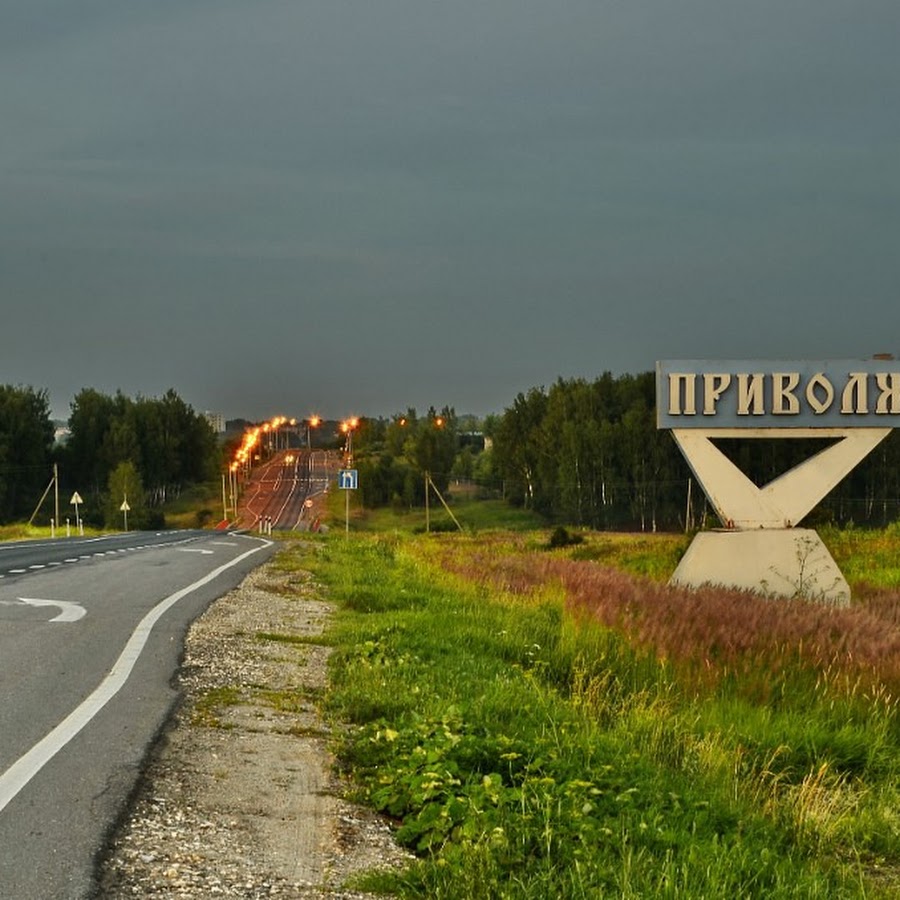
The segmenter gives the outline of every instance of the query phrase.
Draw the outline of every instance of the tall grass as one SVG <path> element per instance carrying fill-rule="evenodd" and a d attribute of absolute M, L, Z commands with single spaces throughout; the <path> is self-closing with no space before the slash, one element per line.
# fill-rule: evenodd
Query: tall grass
<path fill-rule="evenodd" d="M 424 507 L 363 509 L 360 505 L 358 497 L 351 496 L 349 515 L 351 531 L 375 535 L 395 531 L 409 533 L 421 533 L 426 531 L 426 521 L 430 529 L 436 533 L 459 531 L 457 525 L 435 498 L 431 498 L 430 511 L 427 520 Z M 450 490 L 444 496 L 463 531 L 468 533 L 499 530 L 518 531 L 539 529 L 544 522 L 543 518 L 532 511 L 514 507 L 502 500 L 482 500 L 465 497 L 455 498 Z M 329 512 L 333 527 L 343 527 L 346 513 L 344 492 L 332 492 L 329 497 Z"/>
<path fill-rule="evenodd" d="M 401 876 L 380 876 L 379 886 L 408 897 L 892 897 L 900 862 L 898 727 L 893 636 L 869 607 L 832 616 L 721 593 L 693 596 L 544 550 L 534 536 L 410 539 L 330 541 L 307 561 L 341 605 L 328 707 L 352 728 L 343 732 L 338 756 L 364 800 L 396 820 L 398 837 L 420 855 L 420 862 Z"/>
<path fill-rule="evenodd" d="M 894 523 L 883 530 L 836 529 L 830 528 L 821 530 L 821 536 L 847 579 L 853 585 L 855 594 L 866 596 L 879 589 L 895 590 L 900 588 L 900 523 Z"/>
<path fill-rule="evenodd" d="M 683 677 L 695 679 L 698 688 L 728 682 L 755 701 L 773 702 L 787 674 L 813 686 L 822 673 L 840 673 L 852 691 L 885 689 L 894 697 L 900 696 L 900 592 L 880 592 L 845 610 L 797 600 L 772 601 L 751 593 L 710 588 L 693 591 L 668 588 L 657 582 L 631 577 L 614 568 L 553 555 L 522 552 L 521 546 L 507 545 L 504 552 L 480 542 L 444 541 L 429 548 L 432 561 L 470 581 L 522 596 L 556 583 L 562 590 L 568 610 L 579 619 L 591 618 L 628 636 L 629 641 L 673 662 Z M 804 670 L 814 677 L 801 677 Z"/>

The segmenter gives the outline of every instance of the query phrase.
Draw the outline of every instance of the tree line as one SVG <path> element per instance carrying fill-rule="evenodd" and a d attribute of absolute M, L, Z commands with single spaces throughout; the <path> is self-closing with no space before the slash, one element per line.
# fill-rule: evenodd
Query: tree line
<path fill-rule="evenodd" d="M 540 513 L 550 521 L 601 529 L 673 530 L 718 524 L 670 433 L 656 428 L 655 373 L 614 376 L 608 371 L 595 379 L 560 379 L 548 389 L 539 386 L 518 394 L 502 413 L 473 424 L 471 417 L 461 423 L 450 407 L 418 418 L 412 409 L 387 421 L 367 421 L 359 467 L 363 505 L 420 506 L 424 493 L 424 471 L 441 491 L 463 479 L 479 489 Z M 882 525 L 900 518 L 900 437 L 896 430 L 812 511 L 807 523 Z M 783 440 L 741 438 L 716 442 L 753 482 L 761 487 L 831 443 L 826 439 Z M 485 450 L 478 449 L 465 437 L 474 426 L 486 436 Z"/>
<path fill-rule="evenodd" d="M 465 448 L 464 430 L 475 425 L 473 417 L 459 418 L 452 407 L 445 406 L 438 412 L 433 406 L 421 417 L 413 407 L 388 419 L 361 419 L 358 434 L 353 438 L 355 450 L 354 464 L 359 469 L 359 490 L 363 505 L 372 508 L 391 505 L 396 508 L 411 508 L 424 502 L 427 476 L 439 491 L 446 490 L 451 480 L 472 477 L 474 454 Z"/>
<path fill-rule="evenodd" d="M 58 488 L 65 497 L 66 511 L 70 497 L 76 490 L 84 501 L 80 513 L 89 524 L 108 526 L 121 522 L 120 509 L 125 498 L 131 510 L 128 523 L 134 527 L 160 527 L 165 523 L 159 508 L 166 500 L 178 495 L 185 486 L 217 478 L 221 468 L 221 448 L 206 418 L 196 413 L 172 388 L 159 398 L 131 398 L 119 392 L 111 396 L 86 387 L 71 403 L 68 441 L 56 445 L 47 392 L 29 387 L 0 385 L 0 523 L 31 517 L 53 471 L 58 472 Z"/>
<path fill-rule="evenodd" d="M 717 524 L 670 434 L 655 427 L 655 373 L 614 376 L 608 371 L 594 380 L 570 379 L 519 393 L 502 413 L 482 419 L 458 415 L 449 405 L 419 415 L 414 408 L 386 419 L 362 418 L 351 439 L 364 506 L 421 507 L 428 484 L 444 493 L 466 483 L 485 496 L 496 496 L 544 515 L 549 521 L 601 529 L 682 529 Z M 0 385 L 0 522 L 28 519 L 55 465 L 67 500 L 75 489 L 84 497 L 84 518 L 93 525 L 113 525 L 120 521 L 120 505 L 127 496 L 134 527 L 162 527 L 161 505 L 187 486 L 219 478 L 224 453 L 204 416 L 196 414 L 172 389 L 158 399 L 107 394 L 84 388 L 72 402 L 67 443 L 56 445 L 46 390 Z M 895 429 L 819 506 L 806 521 L 882 525 L 900 518 L 900 437 Z M 828 443 L 815 440 L 764 440 L 747 438 L 718 442 L 723 449 L 757 485 L 764 485 Z"/>

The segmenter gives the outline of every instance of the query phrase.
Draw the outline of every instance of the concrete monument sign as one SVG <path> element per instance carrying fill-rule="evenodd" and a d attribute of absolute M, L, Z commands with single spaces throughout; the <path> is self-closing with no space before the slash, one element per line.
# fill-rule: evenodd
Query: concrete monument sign
<path fill-rule="evenodd" d="M 835 361 L 670 361 L 657 363 L 657 426 L 671 432 L 724 527 L 721 531 L 698 534 L 673 576 L 672 583 L 696 586 L 709 583 L 745 588 L 776 596 L 802 596 L 840 604 L 849 602 L 849 586 L 815 531 L 795 527 L 823 497 L 845 477 L 900 421 L 900 366 L 891 360 Z M 833 444 L 763 487 L 758 487 L 712 443 L 716 438 L 832 438 Z"/>

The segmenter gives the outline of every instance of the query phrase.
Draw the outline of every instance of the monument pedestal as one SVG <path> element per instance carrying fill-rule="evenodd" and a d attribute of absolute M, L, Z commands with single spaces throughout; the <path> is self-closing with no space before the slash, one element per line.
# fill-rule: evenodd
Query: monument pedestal
<path fill-rule="evenodd" d="M 830 553 L 815 531 L 809 529 L 789 528 L 702 532 L 695 537 L 670 580 L 670 584 L 694 588 L 710 585 L 749 590 L 768 597 L 808 599 L 837 606 L 850 605 L 850 588 Z"/>

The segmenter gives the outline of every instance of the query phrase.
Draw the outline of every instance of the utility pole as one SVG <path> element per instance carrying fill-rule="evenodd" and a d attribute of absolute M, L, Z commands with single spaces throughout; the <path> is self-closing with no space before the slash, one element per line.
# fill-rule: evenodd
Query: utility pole
<path fill-rule="evenodd" d="M 429 531 L 429 502 L 428 495 L 429 487 L 433 490 L 448 514 L 461 533 L 463 528 L 444 498 L 430 477 L 430 473 L 425 472 L 425 478 L 426 500 L 426 531 Z"/>
<path fill-rule="evenodd" d="M 29 526 L 33 524 L 34 520 L 38 513 L 51 488 L 58 484 L 57 469 L 56 463 L 53 467 L 53 474 L 32 515 L 28 522 Z M 58 501 L 55 513 L 56 518 L 52 520 L 52 526 L 58 525 Z"/>

